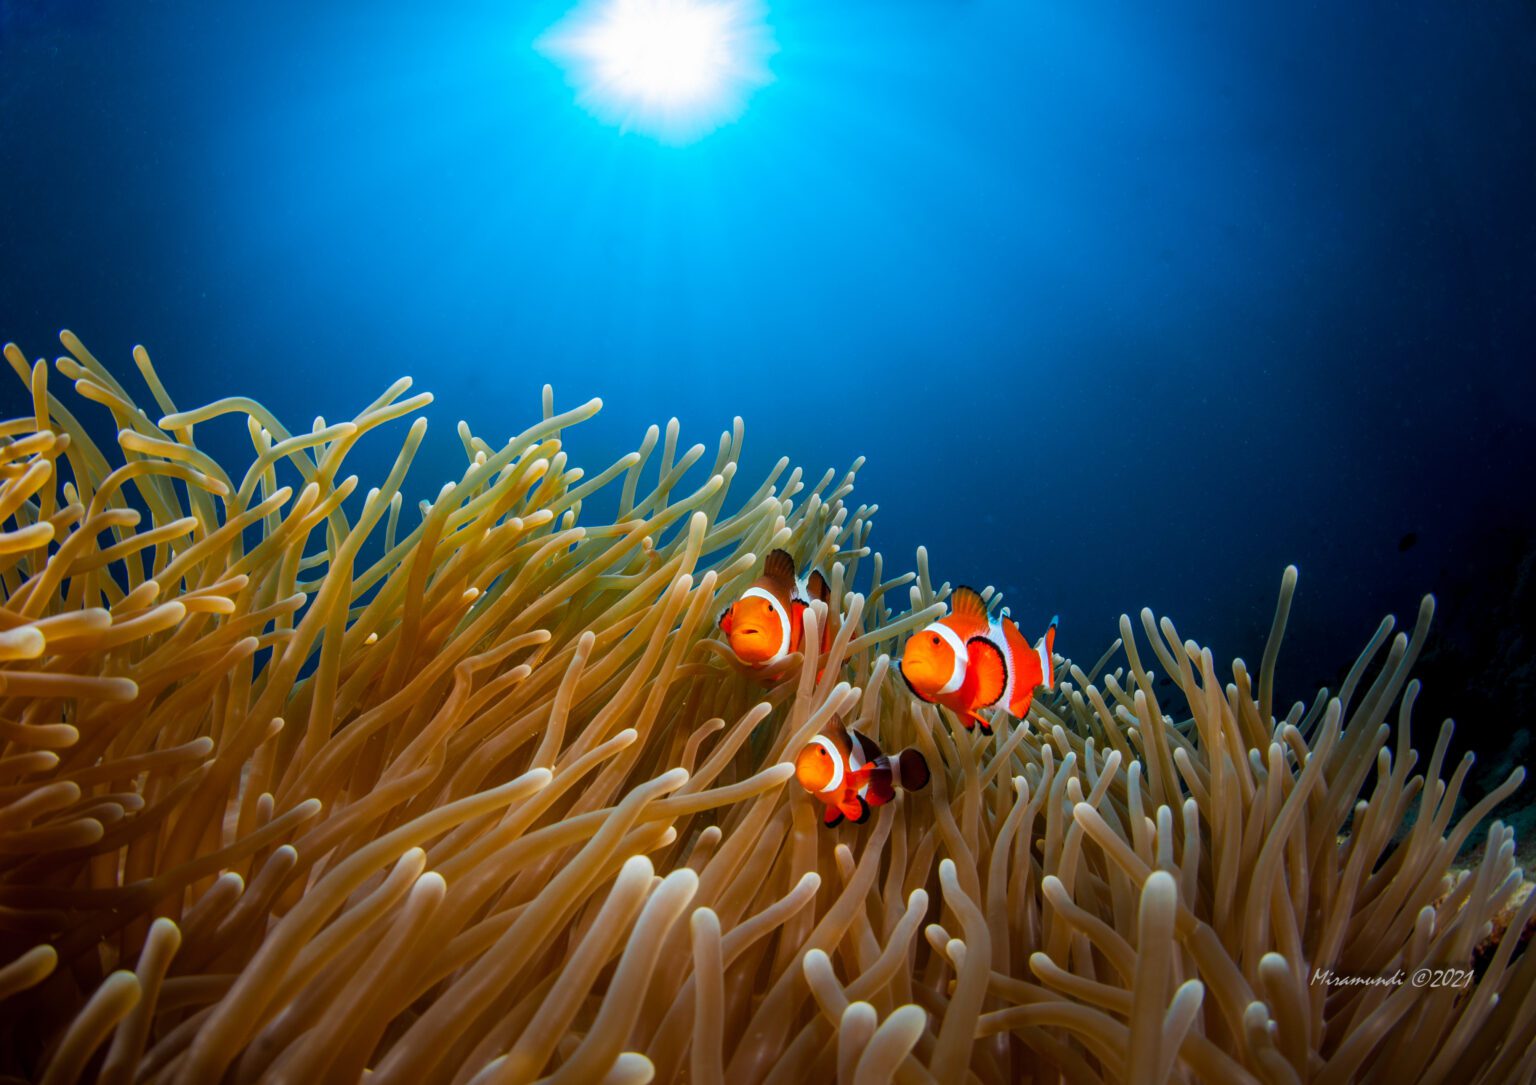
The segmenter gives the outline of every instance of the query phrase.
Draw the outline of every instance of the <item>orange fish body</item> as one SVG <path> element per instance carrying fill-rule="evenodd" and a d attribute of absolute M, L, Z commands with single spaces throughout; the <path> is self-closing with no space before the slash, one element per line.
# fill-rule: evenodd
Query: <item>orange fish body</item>
<path fill-rule="evenodd" d="M 985 734 L 991 734 L 991 727 L 979 713 L 984 709 L 999 705 L 1019 720 L 1025 718 L 1037 687 L 1055 688 L 1053 648 L 1058 619 L 1053 617 L 1046 632 L 1032 648 L 1006 612 L 997 620 L 990 619 L 979 593 L 962 586 L 953 593 L 950 615 L 923 628 L 907 639 L 899 669 L 912 692 L 924 701 L 948 707 L 958 715 L 967 730 L 979 726 Z"/>
<path fill-rule="evenodd" d="M 909 748 L 892 757 L 886 757 L 871 738 L 835 722 L 802 749 L 795 761 L 795 774 L 802 787 L 825 805 L 823 820 L 825 827 L 834 827 L 846 819 L 855 823 L 865 823 L 872 809 L 893 801 L 897 788 L 912 791 L 924 787 L 930 778 L 926 761 L 918 750 Z"/>
<path fill-rule="evenodd" d="M 763 574 L 720 618 L 719 625 L 736 657 L 747 666 L 764 666 L 804 649 L 805 626 L 803 618 L 813 599 L 828 603 L 827 619 L 819 637 L 822 655 L 830 649 L 835 633 L 836 617 L 830 606 L 831 587 L 820 571 L 812 572 L 805 581 L 797 579 L 794 561 L 786 551 L 778 548 L 768 555 Z"/>

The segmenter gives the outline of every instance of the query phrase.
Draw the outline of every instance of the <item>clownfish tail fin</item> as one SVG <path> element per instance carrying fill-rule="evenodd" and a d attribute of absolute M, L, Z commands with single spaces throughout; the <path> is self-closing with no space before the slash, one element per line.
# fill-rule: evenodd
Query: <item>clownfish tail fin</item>
<path fill-rule="evenodd" d="M 904 790 L 911 791 L 920 790 L 928 784 L 930 779 L 930 770 L 922 753 L 915 748 L 907 748 L 898 753 L 895 759 L 896 774 L 899 784 Z"/>
<path fill-rule="evenodd" d="M 1041 673 L 1041 685 L 1048 689 L 1055 689 L 1055 675 L 1053 651 L 1059 620 L 1059 615 L 1053 615 L 1045 634 L 1041 637 L 1036 647 L 1039 654 Z"/>

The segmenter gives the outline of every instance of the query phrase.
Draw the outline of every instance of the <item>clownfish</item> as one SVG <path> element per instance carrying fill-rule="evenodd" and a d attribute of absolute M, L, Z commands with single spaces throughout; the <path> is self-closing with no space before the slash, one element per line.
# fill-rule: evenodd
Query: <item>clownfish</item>
<path fill-rule="evenodd" d="M 795 775 L 802 787 L 825 805 L 823 824 L 830 829 L 847 819 L 855 823 L 865 823 L 873 808 L 892 802 L 897 787 L 910 791 L 919 790 L 929 782 L 930 775 L 926 760 L 916 748 L 905 749 L 893 757 L 886 757 L 875 742 L 867 736 L 834 722 L 800 751 L 795 762 Z"/>
<path fill-rule="evenodd" d="M 777 548 L 767 556 L 763 575 L 751 586 L 720 616 L 719 625 L 736 657 L 748 666 L 759 666 L 774 662 L 804 648 L 804 615 L 813 599 L 828 603 L 827 617 L 820 633 L 820 649 L 823 654 L 830 649 L 835 632 L 836 616 L 830 608 L 831 587 L 821 572 L 813 571 L 805 581 L 797 579 L 794 559 L 785 551 Z"/>
<path fill-rule="evenodd" d="M 1055 677 L 1052 653 L 1058 620 L 1055 616 L 1044 634 L 1032 649 L 1005 610 L 999 620 L 991 620 L 981 596 L 971 588 L 961 586 L 953 592 L 950 615 L 923 628 L 908 639 L 898 668 L 913 694 L 925 701 L 942 705 L 956 712 L 968 731 L 978 725 L 986 736 L 993 732 L 990 726 L 979 714 L 980 710 L 999 704 L 1017 719 L 1025 718 L 1037 686 L 1054 689 Z"/>

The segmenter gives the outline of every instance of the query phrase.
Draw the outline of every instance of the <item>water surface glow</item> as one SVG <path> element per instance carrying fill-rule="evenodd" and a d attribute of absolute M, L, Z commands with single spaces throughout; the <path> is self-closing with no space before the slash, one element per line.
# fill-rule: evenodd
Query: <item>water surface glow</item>
<path fill-rule="evenodd" d="M 761 6 L 751 0 L 591 0 L 578 6 L 538 41 L 539 49 L 564 66 L 581 104 L 595 116 L 624 130 L 644 133 L 670 143 L 689 143 L 739 116 L 752 92 L 772 80 L 765 61 L 776 49 Z"/>

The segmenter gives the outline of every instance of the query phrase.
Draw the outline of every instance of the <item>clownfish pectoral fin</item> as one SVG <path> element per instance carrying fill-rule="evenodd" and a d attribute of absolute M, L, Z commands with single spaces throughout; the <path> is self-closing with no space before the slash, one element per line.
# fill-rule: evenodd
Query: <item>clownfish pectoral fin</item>
<path fill-rule="evenodd" d="M 1007 664 L 1002 651 L 992 639 L 986 636 L 974 636 L 966 642 L 968 672 L 976 676 L 975 706 L 987 707 L 997 703 L 1006 688 L 1008 676 Z"/>
<path fill-rule="evenodd" d="M 831 593 L 830 583 L 819 569 L 811 573 L 807 583 L 807 589 L 812 599 L 830 603 Z"/>
<path fill-rule="evenodd" d="M 828 828 L 833 828 L 840 824 L 844 819 L 844 815 L 836 805 L 827 805 L 824 810 L 823 825 Z"/>
<path fill-rule="evenodd" d="M 864 798 L 855 794 L 845 801 L 841 808 L 844 815 L 854 824 L 862 824 L 868 821 L 871 812 L 871 808 Z"/>

